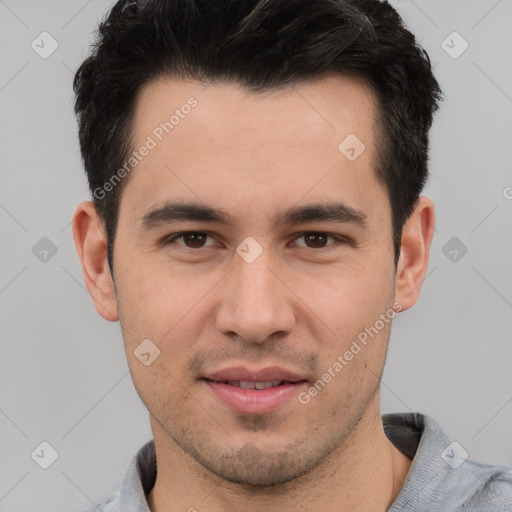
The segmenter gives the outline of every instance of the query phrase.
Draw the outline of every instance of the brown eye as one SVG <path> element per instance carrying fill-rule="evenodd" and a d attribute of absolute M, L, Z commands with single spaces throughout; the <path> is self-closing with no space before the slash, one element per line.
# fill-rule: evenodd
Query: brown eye
<path fill-rule="evenodd" d="M 299 244 L 298 243 L 299 247 L 304 247 L 312 249 L 320 249 L 328 247 L 335 244 L 331 243 L 327 243 L 330 238 L 338 242 L 343 242 L 343 238 L 339 237 L 325 233 L 319 232 L 305 232 L 300 235 L 297 240 L 303 239 L 306 244 Z"/>
<path fill-rule="evenodd" d="M 304 238 L 306 242 L 310 247 L 315 248 L 323 247 L 325 244 L 327 240 L 328 236 L 324 234 L 320 233 L 308 233 L 304 235 Z"/>
<path fill-rule="evenodd" d="M 183 243 L 179 243 L 177 244 L 192 249 L 199 249 L 203 248 L 205 243 L 208 238 L 212 238 L 208 234 L 201 232 L 185 232 L 174 235 L 166 240 L 165 243 L 166 245 L 174 243 L 177 239 L 182 239 Z"/>
<path fill-rule="evenodd" d="M 183 235 L 183 239 L 185 243 L 188 247 L 195 248 L 201 248 L 204 243 L 207 237 L 208 236 L 203 233 L 189 233 Z"/>

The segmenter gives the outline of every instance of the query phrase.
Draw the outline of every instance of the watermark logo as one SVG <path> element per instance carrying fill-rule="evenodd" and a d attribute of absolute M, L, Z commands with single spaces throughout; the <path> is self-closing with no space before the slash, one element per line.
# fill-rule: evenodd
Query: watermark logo
<path fill-rule="evenodd" d="M 46 263 L 50 261 L 57 252 L 58 250 L 57 246 L 47 237 L 42 237 L 32 248 L 32 252 L 42 263 Z"/>
<path fill-rule="evenodd" d="M 160 356 L 161 352 L 159 348 L 149 339 L 145 339 L 134 349 L 134 354 L 145 366 L 149 366 Z"/>
<path fill-rule="evenodd" d="M 442 248 L 442 252 L 448 259 L 454 263 L 458 263 L 466 254 L 468 252 L 468 248 L 460 239 L 456 237 L 452 237 Z"/>
<path fill-rule="evenodd" d="M 453 442 L 441 453 L 441 457 L 451 468 L 456 469 L 462 465 L 467 459 L 469 454 L 458 442 Z"/>
<path fill-rule="evenodd" d="M 42 59 L 48 59 L 57 49 L 59 45 L 57 41 L 47 32 L 43 31 L 32 41 L 31 46 L 34 52 L 38 54 Z"/>
<path fill-rule="evenodd" d="M 35 448 L 31 454 L 31 458 L 43 469 L 48 469 L 57 459 L 59 455 L 57 451 L 53 447 L 50 443 L 44 441 Z"/>
<path fill-rule="evenodd" d="M 239 255 L 245 261 L 249 264 L 253 262 L 262 254 L 263 250 L 262 246 L 252 237 L 248 236 L 237 246 L 236 251 Z"/>
<path fill-rule="evenodd" d="M 326 386 L 330 382 L 338 375 L 348 363 L 368 345 L 369 338 L 374 339 L 396 315 L 396 313 L 401 311 L 403 307 L 400 303 L 395 302 L 392 307 L 378 317 L 372 326 L 366 328 L 357 335 L 357 339 L 352 341 L 350 348 L 342 355 L 338 355 L 337 359 L 316 382 L 305 391 L 299 393 L 298 398 L 299 403 L 306 405 L 311 401 L 311 398 L 317 396 Z"/>
<path fill-rule="evenodd" d="M 457 59 L 469 48 L 469 44 L 462 36 L 459 32 L 455 31 L 447 36 L 442 42 L 441 45 L 442 49 L 453 59 Z"/>
<path fill-rule="evenodd" d="M 354 134 L 350 134 L 339 144 L 338 149 L 349 161 L 353 162 L 365 151 L 366 147 L 364 143 Z"/>
<path fill-rule="evenodd" d="M 179 109 L 175 109 L 173 115 L 167 120 L 161 123 L 153 129 L 151 134 L 146 137 L 146 141 L 136 150 L 130 155 L 124 165 L 120 168 L 100 187 L 96 187 L 93 192 L 93 195 L 96 200 L 101 200 L 105 198 L 106 194 L 114 190 L 115 186 L 121 182 L 123 178 L 127 175 L 164 139 L 165 135 L 169 134 L 198 104 L 198 100 L 191 96 Z"/>

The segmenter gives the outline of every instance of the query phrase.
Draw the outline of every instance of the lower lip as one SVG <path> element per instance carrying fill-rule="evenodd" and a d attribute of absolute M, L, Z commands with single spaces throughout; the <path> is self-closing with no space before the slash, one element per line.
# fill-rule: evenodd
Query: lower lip
<path fill-rule="evenodd" d="M 307 381 L 302 381 L 294 383 L 287 383 L 282 385 L 261 390 L 253 389 L 246 389 L 204 379 L 204 381 L 220 400 L 236 412 L 246 414 L 263 414 L 272 412 L 277 410 L 287 402 L 297 395 L 300 390 L 307 385 Z"/>

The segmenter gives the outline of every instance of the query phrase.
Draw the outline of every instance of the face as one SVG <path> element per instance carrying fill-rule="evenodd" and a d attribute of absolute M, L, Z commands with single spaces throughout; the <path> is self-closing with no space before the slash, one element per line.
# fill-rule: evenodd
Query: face
<path fill-rule="evenodd" d="M 153 418 L 172 440 L 202 466 L 227 480 L 256 484 L 284 483 L 316 466 L 347 439 L 377 394 L 385 358 L 395 297 L 391 210 L 387 192 L 371 168 L 378 155 L 374 137 L 375 98 L 361 82 L 344 77 L 334 77 L 270 93 L 254 94 L 232 85 L 211 85 L 205 89 L 199 83 L 167 80 L 151 83 L 142 90 L 135 110 L 133 148 L 155 144 L 132 170 L 121 200 L 114 258 L 117 307 L 131 373 L 137 391 Z M 172 128 L 161 127 L 178 108 Z M 144 365 L 135 353 L 150 352 Z M 185 206 L 194 202 L 195 216 Z"/>

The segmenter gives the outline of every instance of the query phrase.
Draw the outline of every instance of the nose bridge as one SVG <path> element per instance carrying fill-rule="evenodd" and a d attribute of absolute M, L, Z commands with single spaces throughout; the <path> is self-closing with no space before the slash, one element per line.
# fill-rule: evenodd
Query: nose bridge
<path fill-rule="evenodd" d="M 237 251 L 232 271 L 227 276 L 228 280 L 217 317 L 217 328 L 225 334 L 236 333 L 247 341 L 262 342 L 272 334 L 276 332 L 288 332 L 293 328 L 294 316 L 292 306 L 287 288 L 276 275 L 279 266 L 270 249 L 264 249 L 255 259 L 248 257 L 256 248 L 250 240 L 247 247 L 242 243 Z"/>
<path fill-rule="evenodd" d="M 239 305 L 243 305 L 247 302 L 250 304 L 259 299 L 264 300 L 269 304 L 278 300 L 276 294 L 279 294 L 276 284 L 277 279 L 273 270 L 272 259 L 271 251 L 267 249 L 252 262 L 246 261 L 241 256 L 236 263 L 234 268 L 233 277 L 238 285 L 235 287 Z"/>

